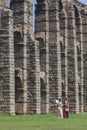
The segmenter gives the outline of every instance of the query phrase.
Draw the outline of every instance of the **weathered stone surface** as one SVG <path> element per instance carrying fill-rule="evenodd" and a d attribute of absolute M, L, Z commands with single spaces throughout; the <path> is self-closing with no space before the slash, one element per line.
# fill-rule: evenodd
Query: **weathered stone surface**
<path fill-rule="evenodd" d="M 32 8 L 33 0 L 11 0 L 10 9 L 8 9 L 7 4 L 7 0 L 1 0 L 0 3 L 0 113 L 21 114 L 31 114 L 36 113 L 36 114 L 53 112 L 57 112 L 55 100 L 61 97 L 63 101 L 66 96 L 69 100 L 70 106 L 70 112 L 77 113 L 87 111 L 87 51 L 87 11 L 84 4 L 83 5 L 76 0 L 71 1 L 73 2 L 68 2 L 61 0 L 37 0 L 35 15 L 36 15 L 35 20 L 35 38 L 32 32 L 33 28 L 32 21 Z"/>
<path fill-rule="evenodd" d="M 83 36 L 82 34 L 84 29 L 84 39 L 86 36 L 86 30 L 85 28 L 86 24 L 82 25 L 81 16 L 80 11 L 79 13 L 78 8 L 80 8 L 81 5 L 76 0 L 74 1 L 76 5 L 74 6 L 72 1 L 71 3 L 59 2 L 57 0 L 53 1 L 51 0 L 50 2 L 46 1 L 44 2 L 38 1 L 37 5 L 36 6 L 36 20 L 35 25 L 36 29 L 35 32 L 37 33 L 42 31 L 42 29 L 45 33 L 47 30 L 48 34 L 49 51 L 48 55 L 49 59 L 49 72 L 48 70 L 49 76 L 49 91 L 50 99 L 49 97 L 50 104 L 50 108 L 49 106 L 50 111 L 53 111 L 55 109 L 55 104 L 54 100 L 59 97 L 58 96 L 63 98 L 64 99 L 65 97 L 69 98 L 70 104 L 70 111 L 72 112 L 79 113 L 79 111 L 83 111 L 83 103 L 84 105 L 83 98 L 83 61 L 85 62 L 83 58 L 83 45 L 84 47 L 83 40 Z M 46 20 L 45 15 L 48 14 L 48 26 L 44 25 L 46 24 Z M 46 11 L 45 5 L 48 5 L 48 8 L 46 12 L 45 9 Z M 44 68 L 46 65 L 46 64 L 42 67 Z M 86 75 L 85 71 L 84 74 Z M 57 7 L 55 6 L 58 5 Z M 39 8 L 42 7 L 44 8 Z M 57 73 L 58 70 L 58 75 Z M 43 13 L 43 17 L 42 15 Z M 57 86 L 58 84 L 58 88 Z M 53 108 L 54 105 L 54 109 Z"/>
<path fill-rule="evenodd" d="M 0 67 L 1 72 L 0 73 L 0 90 L 1 96 L 0 96 L 2 100 L 3 101 L 0 101 L 2 105 L 1 105 L 0 109 L 0 113 L 4 113 L 15 114 L 15 108 L 14 97 L 15 99 L 14 92 L 15 94 L 14 85 L 14 52 L 13 39 L 14 41 L 13 36 L 13 19 L 9 16 L 12 16 L 12 12 L 8 9 L 4 10 L 0 10 L 1 18 L 0 36 L 0 41 L 1 39 L 0 46 L 0 55 L 1 59 L 0 57 L 1 62 Z"/>

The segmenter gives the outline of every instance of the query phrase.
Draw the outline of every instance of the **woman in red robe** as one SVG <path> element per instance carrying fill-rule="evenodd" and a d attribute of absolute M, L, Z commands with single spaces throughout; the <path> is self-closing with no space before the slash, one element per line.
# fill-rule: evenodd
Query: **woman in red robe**
<path fill-rule="evenodd" d="M 63 118 L 69 118 L 69 103 L 67 99 L 65 99 L 63 106 Z"/>

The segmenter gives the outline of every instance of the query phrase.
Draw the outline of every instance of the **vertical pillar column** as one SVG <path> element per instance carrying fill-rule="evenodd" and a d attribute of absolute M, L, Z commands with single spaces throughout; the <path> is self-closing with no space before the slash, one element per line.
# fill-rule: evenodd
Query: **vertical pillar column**
<path fill-rule="evenodd" d="M 60 45 L 59 41 L 60 37 L 59 26 L 59 3 L 57 2 L 53 2 L 55 3 L 51 3 L 49 6 L 49 92 L 50 96 L 49 94 L 50 98 L 50 111 L 52 111 L 53 107 L 53 106 L 52 102 L 56 100 L 54 99 L 57 99 L 62 96 L 61 81 L 61 62 L 60 49 Z"/>
<path fill-rule="evenodd" d="M 68 53 L 67 51 L 68 55 L 68 78 L 69 94 L 69 99 L 71 110 L 72 112 L 79 113 L 79 101 L 78 86 L 78 69 L 77 54 L 76 41 L 76 37 L 75 22 L 75 15 L 74 10 L 72 7 L 71 9 L 68 13 Z"/>
<path fill-rule="evenodd" d="M 49 21 L 48 23 L 49 19 L 49 11 L 48 4 L 50 3 L 46 3 L 45 5 L 46 11 L 45 15 L 46 13 L 46 30 L 45 34 L 46 44 L 45 42 L 46 46 L 45 44 L 46 48 L 46 113 L 49 113 Z"/>
<path fill-rule="evenodd" d="M 3 96 L 3 100 L 4 110 L 2 107 L 2 111 L 5 113 L 13 114 L 14 116 L 15 112 L 15 100 L 14 102 L 15 97 L 14 94 L 15 96 L 14 81 L 14 74 L 15 76 L 14 71 L 14 52 L 13 37 L 13 23 L 12 14 L 10 10 L 8 9 L 9 10 L 5 9 L 7 10 L 3 9 L 5 10 L 1 10 L 1 21 L 0 36 L 1 44 L 2 44 L 0 48 L 1 52 L 0 53 L 2 54 L 3 58 L 1 62 L 0 69 L 4 70 L 3 71 L 2 74 L 3 76 L 1 77 L 0 84 L 0 91 L 2 86 L 2 91 L 1 91 Z M 3 67 L 2 65 L 3 62 Z M 2 51 L 1 49 L 2 47 Z M 1 81 L 2 79 L 2 83 Z"/>
<path fill-rule="evenodd" d="M 24 1 L 24 15 L 23 13 L 24 17 L 24 21 L 23 32 L 24 43 L 23 54 L 24 55 L 23 62 L 23 76 L 24 74 L 23 78 L 23 82 L 24 80 L 23 85 L 23 90 L 24 88 L 23 97 L 23 114 L 27 114 L 27 104 L 28 106 L 27 101 L 27 91 L 28 89 L 27 86 L 28 88 L 27 83 L 27 73 L 28 69 L 26 68 L 28 68 L 27 63 L 27 59 L 28 61 L 27 56 L 28 54 L 27 53 L 28 47 L 27 49 L 28 45 L 27 47 L 28 41 L 28 34 L 31 38 L 32 30 L 32 2 L 31 1 L 27 2 L 29 1 Z"/>
<path fill-rule="evenodd" d="M 39 114 L 41 113 L 41 96 L 40 83 L 40 66 L 39 53 L 39 45 L 37 41 L 35 41 L 35 56 L 36 66 L 35 70 L 36 74 L 35 73 L 36 78 L 35 76 L 36 88 L 36 113 Z"/>
<path fill-rule="evenodd" d="M 41 106 L 43 111 L 43 108 L 45 113 L 49 113 L 49 6 L 48 8 L 49 4 L 49 3 L 45 1 L 37 1 L 36 9 L 36 13 L 35 24 L 36 22 L 35 27 L 35 29 L 36 35 L 41 33 L 44 34 L 44 43 L 43 47 L 46 49 L 44 49 L 45 51 L 43 55 L 42 53 L 41 57 L 40 55 L 41 59 L 40 63 L 41 71 L 42 69 L 45 74 L 45 80 L 46 78 L 45 82 L 46 80 L 46 86 L 44 86 L 46 91 L 44 96 L 45 97 L 42 102 L 42 99 L 43 97 L 41 97 L 41 104 L 44 104 Z M 40 41 L 39 45 L 40 47 L 42 43 Z"/>
<path fill-rule="evenodd" d="M 24 39 L 24 45 L 25 43 L 23 53 L 24 53 L 24 57 L 23 62 L 24 66 L 23 71 L 24 77 L 23 81 L 24 79 L 23 86 L 24 84 L 23 90 L 24 88 L 23 99 L 24 100 L 23 107 L 23 113 L 26 114 L 27 112 L 28 105 L 27 107 L 28 104 L 27 103 L 27 95 L 28 97 L 27 92 L 28 88 L 27 84 L 28 86 L 27 80 L 27 76 L 28 72 L 27 74 L 28 69 L 27 62 L 28 58 L 27 60 L 28 50 L 28 45 L 26 44 L 29 44 L 28 37 L 30 37 L 30 41 L 32 42 L 33 38 L 34 38 L 32 32 L 33 31 L 32 28 L 32 9 L 33 5 L 32 0 L 28 1 L 24 1 L 24 20 L 23 33 L 24 37 L 23 35 Z M 36 53 L 36 48 L 35 51 Z"/>
<path fill-rule="evenodd" d="M 68 23 L 67 18 L 68 20 L 67 14 L 65 14 L 65 96 L 68 97 L 68 54 L 67 56 L 68 52 L 67 54 L 68 44 Z"/>
<path fill-rule="evenodd" d="M 8 60 L 10 60 L 9 65 L 10 63 L 10 71 L 9 69 L 10 73 L 10 92 L 9 90 L 10 94 L 10 114 L 13 114 L 14 116 L 15 112 L 15 80 L 14 82 L 15 78 L 15 72 L 14 65 L 15 67 L 14 58 L 14 46 L 13 39 L 14 41 L 13 32 L 13 16 L 12 18 L 13 14 L 10 10 L 9 12 L 9 42 L 8 40 L 9 46 L 9 55 L 10 59 Z"/>
<path fill-rule="evenodd" d="M 28 40 L 29 44 L 28 45 L 28 63 L 27 61 L 28 69 L 28 80 L 27 78 L 28 82 L 28 113 L 31 114 L 35 113 L 40 114 L 41 112 L 41 104 L 40 106 L 41 102 L 40 87 L 40 69 L 39 54 L 39 45 L 37 41 L 31 41 L 31 43 L 29 38 Z"/>
<path fill-rule="evenodd" d="M 27 108 L 28 108 L 27 104 L 28 92 L 27 93 L 28 88 L 27 83 L 28 85 L 27 81 L 28 77 L 27 68 L 28 70 L 27 61 L 28 59 L 27 58 L 28 52 L 27 54 L 28 48 L 27 50 L 28 45 L 26 44 L 29 44 L 28 37 L 30 37 L 30 41 L 31 43 L 33 38 L 32 33 L 32 0 L 28 1 L 29 0 L 21 0 L 23 1 L 17 0 L 11 0 L 11 9 L 13 10 L 14 16 L 15 36 L 15 42 L 14 40 L 15 48 L 15 67 L 18 68 L 22 68 L 22 72 L 23 78 L 21 82 L 22 82 L 20 86 L 19 84 L 19 88 L 20 92 L 19 90 L 18 95 L 19 95 L 18 98 L 16 93 L 17 100 L 16 103 L 17 105 L 15 106 L 19 105 L 20 109 L 19 111 L 18 107 L 16 107 L 17 109 L 17 113 L 20 113 L 21 111 L 21 114 L 27 114 Z"/>
<path fill-rule="evenodd" d="M 38 40 L 37 42 L 34 38 L 34 36 L 32 32 L 33 31 L 32 28 L 32 7 L 33 5 L 32 0 L 29 2 L 29 6 L 28 13 L 29 11 L 28 17 L 28 21 L 30 26 L 28 30 L 29 31 L 28 35 L 27 48 L 27 56 L 28 54 L 27 58 L 28 57 L 27 61 L 28 59 L 27 64 L 27 68 L 28 76 L 27 74 L 28 78 L 27 76 L 28 86 L 28 113 L 32 114 L 33 113 L 40 114 L 41 112 L 41 97 L 40 82 L 40 67 L 39 52 L 39 45 Z"/>
<path fill-rule="evenodd" d="M 83 92 L 83 36 L 82 31 L 83 33 L 82 24 L 82 18 L 80 16 L 80 29 L 81 43 L 81 79 L 80 77 L 81 83 L 81 111 L 82 113 L 84 111 L 83 106 L 84 106 L 83 95 L 84 97 Z"/>
<path fill-rule="evenodd" d="M 87 62 L 86 64 L 87 58 L 87 30 L 86 32 L 87 28 L 87 17 L 83 12 L 81 16 L 82 16 L 82 28 L 83 42 L 83 88 L 84 86 L 83 93 L 83 97 L 84 105 L 83 103 L 84 107 L 83 108 L 86 113 L 87 109 L 87 86 L 86 88 L 87 84 Z"/>
<path fill-rule="evenodd" d="M 68 73 L 67 68 L 68 68 L 67 63 L 67 49 L 68 41 L 67 34 L 68 36 L 67 31 L 67 15 L 65 11 L 63 10 L 61 10 L 60 15 L 60 37 L 62 38 L 62 42 L 60 38 L 61 46 L 61 53 L 60 51 L 61 55 L 61 66 L 62 80 L 64 80 L 64 86 L 63 84 L 64 89 L 61 91 L 64 91 L 62 95 L 63 96 L 67 97 L 68 95 L 68 88 L 67 75 L 67 71 Z"/>
<path fill-rule="evenodd" d="M 54 3 L 56 4 L 56 15 L 55 13 L 56 17 L 54 25 L 55 23 L 56 26 L 56 30 L 53 31 L 56 31 L 57 38 L 56 36 L 57 40 L 56 38 L 56 46 L 55 47 L 57 48 L 57 52 L 55 52 L 55 59 L 57 55 L 56 63 L 57 61 L 57 67 L 56 65 L 57 69 L 56 67 L 57 76 L 56 74 L 57 77 L 56 78 L 58 90 L 58 98 L 61 97 L 62 99 L 62 94 L 61 81 L 62 80 L 61 77 L 61 60 L 60 49 L 60 45 L 59 41 L 60 37 L 59 24 L 59 2 Z M 55 51 L 55 50 L 54 49 L 54 51 Z"/>
<path fill-rule="evenodd" d="M 76 29 L 77 43 L 77 49 L 78 63 L 78 77 L 79 79 L 78 78 L 79 90 L 79 99 L 80 111 L 83 112 L 83 40 L 82 27 L 82 19 L 79 15 L 77 18 L 76 16 Z"/>

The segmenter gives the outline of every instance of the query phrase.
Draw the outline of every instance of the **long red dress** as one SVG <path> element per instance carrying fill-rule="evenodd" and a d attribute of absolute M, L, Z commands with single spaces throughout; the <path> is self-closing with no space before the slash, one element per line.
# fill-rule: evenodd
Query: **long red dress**
<path fill-rule="evenodd" d="M 66 111 L 67 108 L 69 110 L 69 105 L 64 103 L 63 110 L 63 118 L 69 118 L 69 112 L 70 111 Z"/>

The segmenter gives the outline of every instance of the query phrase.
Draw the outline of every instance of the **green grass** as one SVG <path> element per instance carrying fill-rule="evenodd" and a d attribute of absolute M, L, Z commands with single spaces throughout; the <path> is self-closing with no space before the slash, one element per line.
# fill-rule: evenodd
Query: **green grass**
<path fill-rule="evenodd" d="M 23 116 L 19 116 L 15 115 L 17 116 L 5 115 L 0 115 L 0 130 L 87 130 L 87 113 L 83 113 L 79 114 L 76 115 L 74 114 L 70 115 L 70 118 L 68 119 L 57 119 L 56 114 L 40 115 L 33 115 Z"/>

